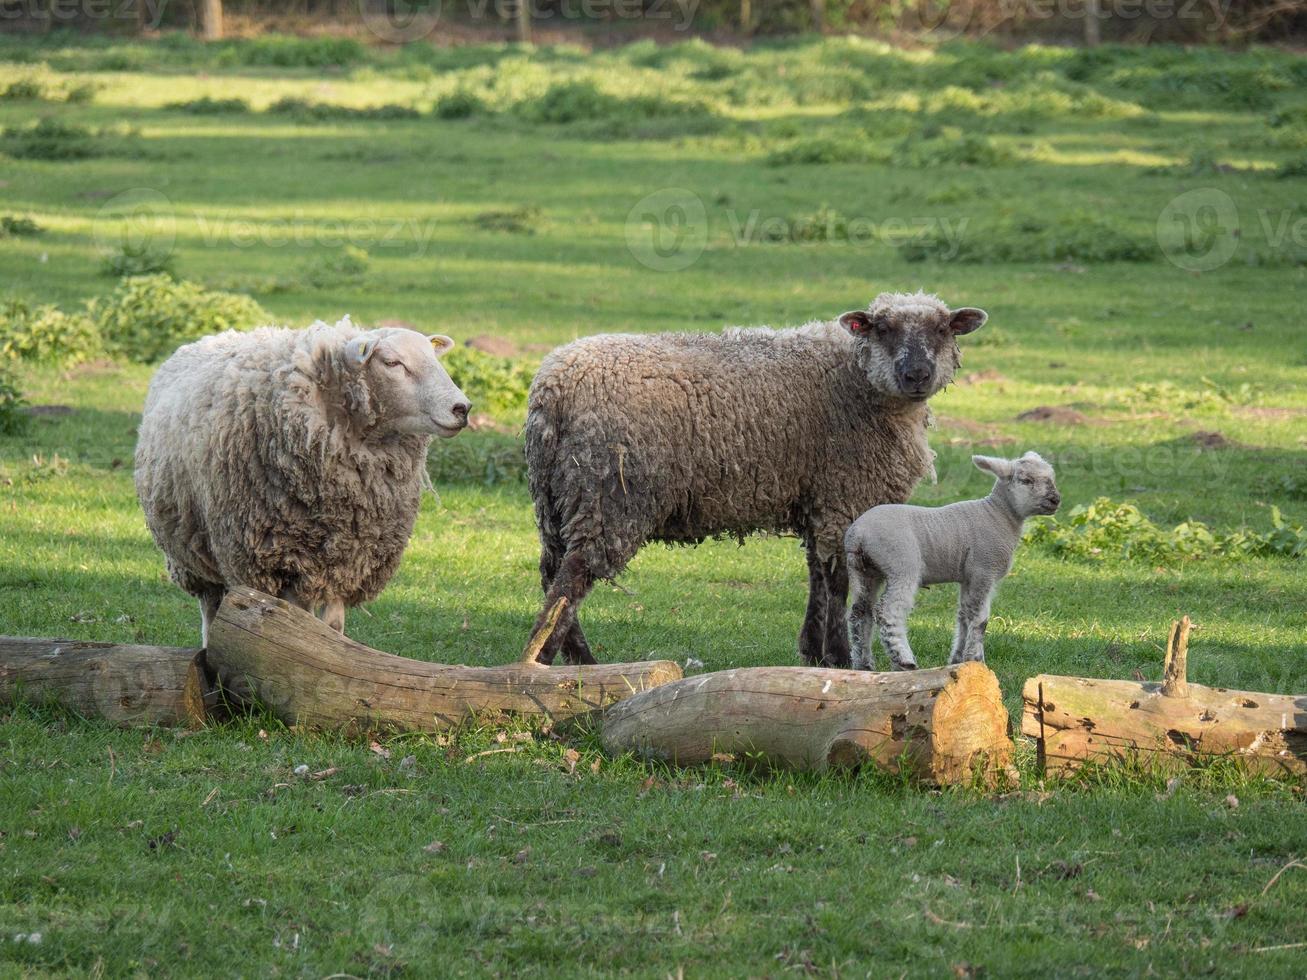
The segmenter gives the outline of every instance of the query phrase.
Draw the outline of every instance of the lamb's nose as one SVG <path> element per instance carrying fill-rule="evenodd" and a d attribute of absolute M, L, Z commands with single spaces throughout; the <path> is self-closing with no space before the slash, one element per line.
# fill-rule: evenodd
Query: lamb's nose
<path fill-rule="evenodd" d="M 456 419 L 461 427 L 465 427 L 468 423 L 468 417 L 471 405 L 469 403 L 463 402 L 453 405 L 451 410 Z"/>

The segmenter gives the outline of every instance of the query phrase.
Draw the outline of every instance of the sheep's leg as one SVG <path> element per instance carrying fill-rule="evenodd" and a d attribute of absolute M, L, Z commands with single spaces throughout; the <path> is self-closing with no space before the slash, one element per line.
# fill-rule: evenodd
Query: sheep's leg
<path fill-rule="evenodd" d="M 202 623 L 202 646 L 207 649 L 211 625 L 216 616 L 223 597 L 223 589 L 217 589 L 207 590 L 198 597 L 200 607 Z"/>
<path fill-rule="evenodd" d="M 961 662 L 963 652 L 966 646 L 969 622 L 960 590 L 954 637 L 951 649 L 949 663 L 954 664 Z"/>
<path fill-rule="evenodd" d="M 971 660 L 984 661 L 984 638 L 987 627 L 992 599 L 996 583 L 986 580 L 972 580 L 962 583 L 959 604 L 959 623 L 965 622 L 965 640 L 959 645 L 955 639 L 955 649 L 949 663 L 958 663 Z"/>
<path fill-rule="evenodd" d="M 334 597 L 325 603 L 319 617 L 328 627 L 340 633 L 344 634 L 345 612 L 345 606 L 343 600 Z"/>
<path fill-rule="evenodd" d="M 876 597 L 883 581 L 877 573 L 866 569 L 851 568 L 850 573 L 853 595 L 853 602 L 849 616 L 849 627 L 852 665 L 854 669 L 874 670 L 875 664 L 873 647 L 875 632 L 875 609 Z"/>
<path fill-rule="evenodd" d="M 576 619 L 577 607 L 593 586 L 595 579 L 581 553 L 573 551 L 565 555 L 546 594 L 544 606 L 533 627 L 531 636 L 532 640 L 546 623 L 550 613 L 561 597 L 567 599 L 554 627 L 537 657 L 537 663 L 550 666 L 561 650 L 567 657 L 588 656 L 590 660 L 579 660 L 571 662 L 595 662 L 581 635 L 580 646 L 568 644 Z"/>
<path fill-rule="evenodd" d="M 907 635 L 907 622 L 913 606 L 918 586 L 914 579 L 889 579 L 885 591 L 876 605 L 876 617 L 882 643 L 886 648 L 892 669 L 901 670 L 916 669 L 918 665 L 909 645 Z"/>
<path fill-rule="evenodd" d="M 799 656 L 806 664 L 815 666 L 823 663 L 826 625 L 827 593 L 826 578 L 822 564 L 815 552 L 815 545 L 808 543 L 805 548 L 809 574 L 809 587 L 808 602 L 804 621 L 798 637 Z"/>
<path fill-rule="evenodd" d="M 844 553 L 842 549 L 824 563 L 824 572 L 826 595 L 825 635 L 822 663 L 827 667 L 845 669 L 850 668 L 850 654 L 846 607 L 849 587 L 848 569 Z"/>
<path fill-rule="evenodd" d="M 559 651 L 568 664 L 593 664 L 597 662 L 591 651 L 578 620 L 574 614 L 570 628 L 567 628 Z M 561 553 L 542 540 L 542 549 L 540 563 L 542 589 L 548 598 L 562 563 Z M 553 603 L 547 599 L 545 608 L 547 612 Z M 555 630 L 562 629 L 561 624 Z"/>

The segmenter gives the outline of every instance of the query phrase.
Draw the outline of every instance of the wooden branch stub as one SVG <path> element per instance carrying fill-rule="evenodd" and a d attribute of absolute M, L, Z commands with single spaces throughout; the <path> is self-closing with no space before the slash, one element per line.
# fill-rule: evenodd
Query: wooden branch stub
<path fill-rule="evenodd" d="M 203 652 L 199 649 L 129 645 L 57 639 L 0 637 L 0 703 L 54 703 L 83 716 L 101 718 L 122 726 L 202 726 L 216 699 L 207 677 Z"/>
<path fill-rule="evenodd" d="M 505 715 L 545 718 L 557 722 L 584 716 L 623 698 L 683 676 L 679 665 L 665 661 L 558 668 L 515 663 L 499 667 L 473 667 L 436 664 L 381 653 L 334 631 L 303 610 L 252 589 L 238 587 L 227 594 L 211 626 L 208 661 L 226 687 L 258 699 L 285 723 L 325 729 L 440 731 L 484 716 Z"/>
<path fill-rule="evenodd" d="M 968 663 L 938 669 L 885 673 L 801 667 L 758 667 L 720 671 L 673 682 L 623 701 L 604 711 L 601 736 L 606 751 L 616 754 L 627 752 L 680 765 L 698 765 L 725 754 L 781 768 L 820 770 L 833 766 L 852 767 L 867 762 L 935 784 L 960 783 L 977 777 L 991 783 L 1009 767 L 1012 751 L 1007 714 L 996 677 L 981 663 Z"/>
<path fill-rule="evenodd" d="M 1172 623 L 1169 631 L 1164 662 L 1163 678 L 1160 691 L 1163 696 L 1177 698 L 1187 698 L 1189 694 L 1189 686 L 1187 680 L 1187 648 L 1191 622 L 1187 615 L 1180 620 Z"/>
<path fill-rule="evenodd" d="M 522 663 L 533 664 L 538 664 L 539 656 L 545 645 L 557 627 L 559 620 L 568 603 L 568 598 L 561 595 L 550 608 L 541 629 L 533 635 L 520 658 Z"/>

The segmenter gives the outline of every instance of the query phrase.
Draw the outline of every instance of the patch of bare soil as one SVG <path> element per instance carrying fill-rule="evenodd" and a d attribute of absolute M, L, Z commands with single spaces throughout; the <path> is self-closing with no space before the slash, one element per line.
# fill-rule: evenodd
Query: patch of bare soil
<path fill-rule="evenodd" d="M 1212 431 L 1200 430 L 1193 433 L 1190 438 L 1200 449 L 1208 450 L 1224 449 L 1238 445 L 1218 431 Z"/>
<path fill-rule="evenodd" d="M 518 355 L 519 351 L 518 345 L 510 339 L 491 335 L 478 335 L 466 341 L 466 346 L 491 355 L 503 357 L 514 357 Z"/>
<path fill-rule="evenodd" d="M 996 370 L 992 369 L 987 369 L 983 371 L 968 373 L 957 380 L 957 384 L 965 386 L 970 386 L 990 382 L 1006 382 L 1008 378 Z"/>
<path fill-rule="evenodd" d="M 994 447 L 1016 443 L 1016 439 L 1002 431 L 998 426 L 969 419 L 940 416 L 936 418 L 936 427 L 945 433 L 946 442 L 951 445 L 978 445 Z M 950 430 L 964 435 L 949 435 Z"/>
<path fill-rule="evenodd" d="M 1260 406 L 1241 406 L 1233 409 L 1235 413 L 1245 417 L 1266 420 L 1282 420 L 1307 416 L 1307 409 L 1299 408 Z"/>
<path fill-rule="evenodd" d="M 1024 422 L 1045 422 L 1058 425 L 1085 425 L 1091 420 L 1083 413 L 1068 406 L 1039 406 L 1016 415 L 1016 420 Z"/>

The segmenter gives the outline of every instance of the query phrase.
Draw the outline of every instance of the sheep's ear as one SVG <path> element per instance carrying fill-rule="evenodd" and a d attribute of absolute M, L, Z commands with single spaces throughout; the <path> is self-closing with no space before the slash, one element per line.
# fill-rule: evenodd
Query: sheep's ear
<path fill-rule="evenodd" d="M 365 334 L 356 337 L 348 341 L 344 349 L 345 360 L 348 365 L 355 368 L 360 368 L 368 362 L 375 352 L 379 343 L 379 337 Z"/>
<path fill-rule="evenodd" d="M 1002 479 L 1009 477 L 1012 473 L 1013 467 L 1011 461 L 1005 459 L 980 455 L 974 455 L 972 459 L 973 464 L 982 470 L 990 472 L 996 477 Z"/>
<path fill-rule="evenodd" d="M 869 332 L 874 325 L 867 311 L 855 310 L 842 314 L 839 318 L 839 323 L 855 335 Z"/>
<path fill-rule="evenodd" d="M 432 334 L 427 337 L 438 357 L 446 353 L 456 345 L 453 339 L 447 336 L 438 334 Z"/>
<path fill-rule="evenodd" d="M 987 312 L 977 308 L 965 307 L 952 311 L 949 323 L 950 328 L 955 336 L 968 334 L 981 328 L 987 320 Z"/>

